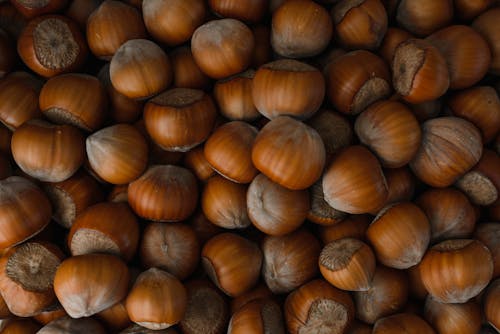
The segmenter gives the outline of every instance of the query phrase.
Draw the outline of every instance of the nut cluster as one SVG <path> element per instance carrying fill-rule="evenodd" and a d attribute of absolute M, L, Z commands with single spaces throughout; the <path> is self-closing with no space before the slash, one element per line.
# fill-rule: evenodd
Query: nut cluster
<path fill-rule="evenodd" d="M 355 334 L 365 333 L 403 334 L 463 334 L 500 333 L 500 0 L 0 0 L 0 334 L 158 333 L 177 334 Z"/>

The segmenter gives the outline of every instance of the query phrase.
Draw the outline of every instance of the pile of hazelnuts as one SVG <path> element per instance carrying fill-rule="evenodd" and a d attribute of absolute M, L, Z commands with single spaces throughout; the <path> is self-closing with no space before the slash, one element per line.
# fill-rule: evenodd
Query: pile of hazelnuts
<path fill-rule="evenodd" d="M 0 334 L 178 333 L 191 334 L 473 334 L 500 333 L 500 0 L 3 0 L 0 7 Z"/>

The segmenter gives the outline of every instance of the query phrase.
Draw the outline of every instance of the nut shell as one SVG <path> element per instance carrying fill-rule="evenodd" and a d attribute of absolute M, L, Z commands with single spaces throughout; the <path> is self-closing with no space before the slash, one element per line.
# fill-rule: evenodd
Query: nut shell
<path fill-rule="evenodd" d="M 146 219 L 154 221 L 180 221 L 189 217 L 195 210 L 198 198 L 198 187 L 194 175 L 188 170 L 184 168 L 172 165 L 158 165 L 150 167 L 140 178 L 129 184 L 128 193 L 128 200 L 129 204 L 136 214 Z"/>
<path fill-rule="evenodd" d="M 482 154 L 482 142 L 480 132 L 472 123 L 457 117 L 439 117 L 424 122 L 422 126 L 422 143 L 414 159 L 409 163 L 412 170 L 419 179 L 431 186 L 436 187 L 447 187 L 454 183 L 457 179 L 468 171 L 478 162 Z"/>
<path fill-rule="evenodd" d="M 304 124 L 287 116 L 281 116 L 274 119 L 265 125 L 258 134 L 254 142 L 252 150 L 252 161 L 257 169 L 268 177 L 273 181 L 287 188 L 294 190 L 304 189 L 310 186 L 319 179 L 323 170 L 325 164 L 326 156 L 324 145 L 320 136 L 315 130 Z M 304 160 L 304 155 L 309 158 Z"/>
<path fill-rule="evenodd" d="M 486 287 L 492 278 L 494 267 L 491 253 L 486 246 L 477 240 L 465 239 L 452 239 L 439 243 L 428 250 L 419 266 L 423 284 L 429 293 L 436 301 L 446 303 L 463 303 L 476 296 Z M 439 277 L 438 281 L 434 277 Z"/>
<path fill-rule="evenodd" d="M 388 187 L 381 167 L 377 159 L 369 150 L 362 146 L 350 146 L 339 152 L 327 168 L 323 177 L 323 185 L 324 199 L 329 205 L 338 210 L 349 213 L 354 214 L 368 213 L 378 208 L 385 203 L 388 195 Z"/>

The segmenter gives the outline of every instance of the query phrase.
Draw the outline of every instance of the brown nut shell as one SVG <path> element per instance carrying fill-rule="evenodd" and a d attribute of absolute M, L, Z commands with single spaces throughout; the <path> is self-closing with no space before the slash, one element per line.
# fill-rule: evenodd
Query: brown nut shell
<path fill-rule="evenodd" d="M 390 205 L 381 210 L 368 228 L 366 234 L 368 241 L 370 241 L 378 260 L 383 264 L 390 267 L 398 269 L 406 269 L 419 263 L 424 255 L 429 244 L 431 232 L 430 224 L 424 212 L 418 207 L 410 202 L 403 202 Z"/>
<path fill-rule="evenodd" d="M 487 286 L 492 277 L 494 268 L 492 255 L 486 246 L 477 240 L 465 239 L 451 239 L 440 243 L 429 249 L 419 265 L 422 281 L 429 294 L 437 301 L 447 303 L 463 303 L 476 296 Z M 439 280 L 434 278 L 439 276 Z"/>
<path fill-rule="evenodd" d="M 314 129 L 298 121 L 286 116 L 281 116 L 272 120 L 263 127 L 256 137 L 252 150 L 252 161 L 257 169 L 268 177 L 273 181 L 287 188 L 294 190 L 304 189 L 310 186 L 320 178 L 323 168 L 325 164 L 326 156 L 324 145 L 320 136 Z M 302 159 L 305 155 L 309 159 Z"/>
<path fill-rule="evenodd" d="M 479 130 L 471 123 L 463 119 L 455 117 L 439 117 L 424 122 L 422 126 L 422 143 L 414 159 L 409 163 L 412 170 L 419 179 L 431 186 L 436 187 L 446 187 L 451 185 L 461 176 L 473 167 L 480 159 L 483 150 L 481 136 Z"/>
<path fill-rule="evenodd" d="M 87 57 L 88 51 L 86 42 L 77 24 L 70 19 L 66 17 L 58 15 L 49 15 L 45 16 L 40 16 L 30 21 L 20 34 L 17 44 L 18 54 L 23 61 L 31 70 L 44 77 L 51 77 L 61 73 L 73 72 L 79 69 L 84 63 Z M 55 49 L 53 45 L 59 45 Z"/>
<path fill-rule="evenodd" d="M 334 208 L 341 211 L 353 214 L 367 213 L 380 207 L 386 201 L 388 194 L 387 184 L 381 167 L 376 157 L 366 148 L 362 146 L 350 146 L 339 152 L 327 168 L 323 177 L 323 186 L 324 198 L 327 203 Z"/>
<path fill-rule="evenodd" d="M 349 294 L 334 287 L 325 281 L 320 279 L 316 279 L 307 283 L 290 293 L 285 301 L 284 310 L 285 320 L 288 331 L 292 334 L 298 334 L 303 332 L 340 334 L 345 332 L 350 326 L 354 319 L 354 304 Z"/>
<path fill-rule="evenodd" d="M 204 244 L 202 251 L 202 263 L 205 270 L 211 280 L 215 284 L 226 294 L 232 297 L 239 296 L 253 287 L 258 282 L 262 261 L 262 253 L 258 246 L 252 242 L 242 237 L 232 233 L 223 233 L 213 237 Z"/>
<path fill-rule="evenodd" d="M 87 255 L 74 256 L 64 260 L 58 268 L 55 275 L 54 282 L 54 290 L 59 301 L 62 305 L 67 313 L 73 318 L 87 317 L 97 313 L 109 307 L 125 298 L 128 290 L 129 280 L 129 272 L 125 263 L 119 258 L 113 255 L 103 254 L 85 254 Z"/>
<path fill-rule="evenodd" d="M 450 81 L 448 66 L 445 59 L 438 49 L 429 42 L 421 39 L 408 39 L 397 46 L 392 60 L 393 84 L 396 91 L 405 100 L 413 104 L 425 102 L 437 99 L 445 93 L 449 87 Z"/>
<path fill-rule="evenodd" d="M 136 214 L 146 219 L 156 221 L 180 221 L 189 217 L 195 210 L 198 198 L 198 187 L 194 175 L 188 170 L 182 167 L 171 165 L 158 165 L 149 167 L 141 177 L 129 184 L 128 193 L 128 200 L 129 204 Z"/>

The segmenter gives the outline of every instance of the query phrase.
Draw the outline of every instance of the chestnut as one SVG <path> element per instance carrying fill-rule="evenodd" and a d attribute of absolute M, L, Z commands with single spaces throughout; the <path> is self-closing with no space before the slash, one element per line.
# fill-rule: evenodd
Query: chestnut
<path fill-rule="evenodd" d="M 129 184 L 128 191 L 128 202 L 136 214 L 145 219 L 156 221 L 180 221 L 189 217 L 195 210 L 198 198 L 198 189 L 195 176 L 188 170 L 182 167 L 171 165 L 156 165 L 148 168 L 142 176 Z"/>
<path fill-rule="evenodd" d="M 68 316 L 67 316 L 54 320 L 46 325 L 40 329 L 37 333 L 42 334 L 83 334 L 87 333 L 100 334 L 105 334 L 106 330 L 100 322 L 92 318 L 82 318 L 74 319 Z"/>
<path fill-rule="evenodd" d="M 328 204 L 324 199 L 323 184 L 323 180 L 321 177 L 318 181 L 309 188 L 310 200 L 310 209 L 307 215 L 307 219 L 314 223 L 325 226 L 329 226 L 337 224 L 345 219 L 347 215 L 346 213 L 335 209 Z"/>
<path fill-rule="evenodd" d="M 353 323 L 355 310 L 353 301 L 349 294 L 334 287 L 325 281 L 320 279 L 308 282 L 289 294 L 285 300 L 284 311 L 286 325 L 288 332 L 292 334 L 305 333 L 344 333 L 350 326 Z"/>
<path fill-rule="evenodd" d="M 406 269 L 419 263 L 425 253 L 430 241 L 431 229 L 428 218 L 420 208 L 411 202 L 401 202 L 385 207 L 380 211 L 366 231 L 366 237 L 371 244 L 379 261 L 386 266 L 398 269 Z"/>
<path fill-rule="evenodd" d="M 68 234 L 67 241 L 68 248 L 73 256 L 92 253 L 108 253 L 120 256 L 127 261 L 131 260 L 136 251 L 139 239 L 139 225 L 135 216 L 129 207 L 125 203 L 102 202 L 89 207 L 77 216 Z"/>
<path fill-rule="evenodd" d="M 243 22 L 233 19 L 221 19 L 210 21 L 202 25 L 195 30 L 191 39 L 191 50 L 196 63 L 205 74 L 212 78 L 221 79 L 236 74 L 245 70 L 250 64 L 255 43 L 252 31 Z"/>
<path fill-rule="evenodd" d="M 48 15 L 46 16 L 40 16 L 30 21 L 22 31 L 17 42 L 17 47 L 18 53 L 23 62 L 32 70 L 43 77 L 51 77 L 58 74 L 76 71 L 83 65 L 87 57 L 88 52 L 87 45 L 84 38 L 77 24 L 67 17 L 58 15 Z"/>
<path fill-rule="evenodd" d="M 346 49 L 364 49 L 373 50 L 378 48 L 387 31 L 388 21 L 387 13 L 381 0 L 343 0 L 336 3 L 331 12 L 335 26 L 335 35 L 338 42 Z"/>
<path fill-rule="evenodd" d="M 409 313 L 399 313 L 383 318 L 379 319 L 374 325 L 372 333 L 375 334 L 399 334 L 403 333 L 408 334 L 436 334 L 435 330 L 423 319 L 415 314 Z"/>
<path fill-rule="evenodd" d="M 114 304 L 122 300 L 127 294 L 129 281 L 129 272 L 127 267 L 121 259 L 113 255 L 105 254 L 86 254 L 71 257 L 63 261 L 57 269 L 54 279 L 54 291 L 59 301 L 69 315 L 74 318 L 88 317 L 110 307 Z"/>
<path fill-rule="evenodd" d="M 287 116 L 279 116 L 268 123 L 260 130 L 254 142 L 252 149 L 252 160 L 255 167 L 262 173 L 278 184 L 292 190 L 298 190 L 308 188 L 319 179 L 323 170 L 325 164 L 326 156 L 324 145 L 322 139 L 315 130 L 301 122 Z M 307 155 L 307 159 L 303 158 Z"/>
<path fill-rule="evenodd" d="M 494 7 L 484 12 L 475 19 L 472 23 L 472 28 L 479 32 L 484 38 L 487 42 L 489 46 L 491 53 L 491 62 L 489 68 L 489 72 L 495 75 L 500 75 L 500 49 L 499 36 L 497 32 L 500 25 L 499 19 L 497 19 L 500 13 L 500 8 Z"/>
<path fill-rule="evenodd" d="M 403 166 L 412 160 L 420 146 L 421 138 L 421 132 L 420 125 L 411 110 L 403 104 L 395 101 L 388 100 L 379 102 L 371 105 L 357 117 L 354 127 L 356 133 L 361 142 L 369 147 L 379 158 L 383 167 L 392 168 L 398 168 Z"/>
<path fill-rule="evenodd" d="M 51 182 L 60 182 L 65 180 L 72 176 L 83 163 L 85 158 L 84 137 L 78 129 L 69 125 L 54 125 L 44 121 L 36 120 L 32 120 L 25 123 L 16 130 L 12 136 L 11 146 L 13 158 L 18 165 L 25 173 L 42 181 Z"/>
<path fill-rule="evenodd" d="M 214 284 L 228 296 L 235 297 L 244 293 L 254 286 L 258 280 L 262 263 L 262 253 L 258 246 L 252 242 L 238 235 L 231 233 L 223 233 L 215 236 L 206 242 L 202 249 L 201 258 L 204 269 Z"/>
<path fill-rule="evenodd" d="M 168 56 L 158 45 L 151 41 L 144 39 L 131 39 L 121 45 L 116 51 L 111 59 L 109 70 L 110 74 L 110 79 L 115 90 L 129 98 L 136 99 L 144 99 L 157 94 L 167 88 L 172 83 L 172 70 L 170 61 Z"/>
<path fill-rule="evenodd" d="M 262 275 L 266 284 L 274 294 L 278 294 L 289 293 L 315 277 L 318 271 L 318 258 L 321 250 L 320 243 L 313 234 L 304 229 L 303 228 L 283 236 L 266 236 L 263 240 L 261 245 L 263 256 Z"/>
<path fill-rule="evenodd" d="M 327 167 L 323 177 L 323 186 L 324 198 L 327 203 L 334 208 L 341 211 L 353 214 L 367 213 L 378 208 L 385 203 L 388 193 L 387 184 L 382 170 L 380 164 L 377 159 L 367 148 L 357 145 L 353 145 L 341 150 L 333 159 L 330 165 Z"/>
<path fill-rule="evenodd" d="M 212 284 L 208 281 L 204 280 L 192 280 L 185 284 L 187 292 L 187 304 L 186 311 L 179 325 L 183 333 L 188 334 L 208 333 L 219 334 L 225 333 L 229 319 L 229 309 L 224 295 Z"/>
<path fill-rule="evenodd" d="M 430 189 L 422 193 L 415 202 L 423 211 L 428 218 L 431 228 L 431 242 L 433 243 L 447 239 L 466 238 L 471 236 L 476 223 L 476 216 L 474 208 L 465 195 L 460 191 L 453 188 L 444 188 L 440 189 Z"/>
<path fill-rule="evenodd" d="M 188 225 L 172 223 L 149 223 L 143 231 L 140 246 L 140 256 L 142 264 L 147 268 L 156 267 L 167 271 L 181 280 L 187 278 L 195 269 L 198 264 L 200 257 L 200 243 L 193 228 Z"/>
<path fill-rule="evenodd" d="M 229 180 L 239 183 L 250 183 L 258 173 L 258 171 L 252 162 L 252 147 L 258 132 L 256 128 L 242 121 L 232 121 L 219 126 L 210 136 L 207 140 L 204 146 L 204 150 L 205 158 L 215 171 Z M 195 128 L 197 132 L 200 128 Z"/>
<path fill-rule="evenodd" d="M 380 265 L 375 268 L 372 279 L 366 291 L 354 291 L 354 298 L 356 309 L 356 317 L 362 321 L 369 324 L 373 324 L 379 319 L 390 315 L 402 310 L 408 300 L 409 284 L 407 276 L 403 271 L 385 267 Z"/>
<path fill-rule="evenodd" d="M 174 49 L 169 53 L 173 72 L 173 86 L 179 88 L 205 89 L 210 85 L 211 81 L 209 77 L 203 73 L 195 61 L 190 48 L 186 46 L 182 46 Z M 214 92 L 214 98 L 217 99 L 217 98 Z"/>
<path fill-rule="evenodd" d="M 246 3 L 242 3 L 237 0 L 209 0 L 208 3 L 212 11 L 218 16 L 232 18 L 240 20 L 246 22 L 252 22 L 252 23 L 260 21 L 267 12 L 268 8 L 268 0 L 258 0 Z"/>
<path fill-rule="evenodd" d="M 490 251 L 492 256 L 494 265 L 493 278 L 497 278 L 500 277 L 500 224 L 496 223 L 482 223 L 477 225 L 474 234 L 474 238 L 478 240 L 484 244 Z"/>
<path fill-rule="evenodd" d="M 376 101 L 389 97 L 391 90 L 390 72 L 384 61 L 378 56 L 368 51 L 362 50 L 355 50 L 340 56 L 329 63 L 324 70 L 326 78 L 327 91 L 327 95 L 330 101 L 337 110 L 342 113 L 355 115 L 358 114 Z"/>
<path fill-rule="evenodd" d="M 35 315 L 55 303 L 56 299 L 52 284 L 56 270 L 65 256 L 58 247 L 52 244 L 44 242 L 27 242 L 10 249 L 3 256 L 0 261 L 0 286 L 1 294 L 10 312 L 17 316 L 24 317 L 29 317 Z"/>
<path fill-rule="evenodd" d="M 333 22 L 327 10 L 322 6 L 311 0 L 293 0 L 286 1 L 273 12 L 271 26 L 271 44 L 274 51 L 283 57 L 292 58 L 302 58 L 314 56 L 322 52 L 330 42 L 333 34 Z"/>
<path fill-rule="evenodd" d="M 290 59 L 281 59 L 262 65 L 256 72 L 252 82 L 252 91 L 253 101 L 258 111 L 268 119 L 273 119 L 279 116 L 290 116 L 302 120 L 309 118 L 321 107 L 325 93 L 325 81 L 323 76 L 319 70 L 305 63 Z M 302 94 L 297 94 L 298 90 Z"/>
<path fill-rule="evenodd" d="M 446 303 L 463 303 L 476 296 L 487 286 L 492 277 L 494 267 L 491 253 L 486 246 L 479 241 L 470 239 L 452 239 L 441 242 L 428 249 L 419 266 L 422 282 L 429 293 L 436 301 Z"/>
<path fill-rule="evenodd" d="M 475 84 L 484 77 L 488 70 L 491 59 L 490 50 L 486 41 L 480 34 L 470 27 L 462 25 L 453 25 L 440 30 L 427 37 L 426 40 L 435 46 L 441 53 L 447 61 L 450 78 L 450 89 L 461 89 L 469 87 Z"/>
<path fill-rule="evenodd" d="M 216 109 L 212 99 L 209 95 L 200 90 L 184 88 L 174 88 L 164 92 L 149 100 L 145 105 L 143 114 L 144 122 L 147 131 L 155 143 L 159 145 L 164 150 L 177 152 L 185 152 L 205 141 L 209 135 L 213 128 L 216 116 Z"/>
<path fill-rule="evenodd" d="M 452 184 L 475 165 L 479 161 L 482 154 L 482 144 L 481 135 L 478 129 L 471 123 L 463 119 L 456 117 L 439 117 L 425 121 L 422 125 L 422 143 L 413 160 L 409 163 L 414 174 L 421 180 L 427 184 L 434 187 L 446 187 Z"/>
<path fill-rule="evenodd" d="M 327 159 L 330 157 L 342 148 L 349 146 L 353 141 L 353 128 L 349 120 L 343 115 L 341 113 L 326 109 L 321 109 L 311 117 L 307 122 L 307 124 L 318 132 L 324 143 Z"/>
<path fill-rule="evenodd" d="M 0 98 L 2 102 L 0 105 L 0 121 L 12 131 L 30 119 L 41 117 L 38 101 L 39 94 L 42 87 L 42 82 L 37 78 L 26 72 L 14 72 L 1 79 L 0 84 Z"/>
<path fill-rule="evenodd" d="M 253 333 L 260 334 L 269 333 L 284 334 L 285 332 L 283 317 L 280 306 L 274 301 L 270 299 L 260 299 L 249 302 L 233 313 L 229 323 L 227 333 L 230 334 L 236 334 Z"/>
<path fill-rule="evenodd" d="M 51 204 L 47 196 L 40 188 L 30 181 L 24 178 L 17 176 L 12 176 L 0 181 L 0 249 L 5 249 L 20 243 L 30 238 L 38 233 L 46 227 L 50 221 L 52 211 Z"/>
<path fill-rule="evenodd" d="M 57 223 L 66 228 L 70 228 L 78 214 L 88 207 L 103 200 L 103 194 L 101 188 L 96 180 L 83 170 L 79 170 L 75 174 L 65 181 L 53 183 L 45 183 L 41 186 L 47 195 L 52 205 L 53 209 L 52 217 Z"/>
<path fill-rule="evenodd" d="M 66 124 L 73 125 L 85 131 L 95 131 L 103 124 L 106 116 L 107 102 L 106 92 L 103 86 L 97 78 L 89 75 L 72 73 L 60 75 L 52 78 L 47 81 L 42 88 L 39 98 L 39 104 L 43 115 L 53 122 L 59 124 Z"/>
<path fill-rule="evenodd" d="M 439 333 L 446 334 L 472 334 L 479 333 L 482 321 L 482 318 L 480 306 L 474 301 L 470 301 L 462 304 L 456 304 L 442 303 L 435 300 L 429 296 L 426 300 L 424 308 L 424 317 Z"/>
<path fill-rule="evenodd" d="M 375 270 L 376 261 L 374 253 L 368 245 L 359 240 L 351 238 L 343 238 L 331 242 L 325 245 L 320 254 L 318 262 L 320 271 L 323 277 L 334 286 L 340 289 L 350 291 L 365 291 L 369 289 Z"/>
<path fill-rule="evenodd" d="M 126 299 L 126 308 L 130 318 L 134 322 L 144 327 L 155 330 L 165 329 L 172 326 L 181 321 L 185 313 L 187 304 L 187 292 L 183 284 L 174 276 L 167 272 L 156 268 L 152 268 L 141 273 L 137 278 Z"/>
<path fill-rule="evenodd" d="M 246 200 L 248 216 L 255 227 L 268 235 L 279 236 L 287 234 L 295 230 L 303 223 L 306 218 L 310 208 L 309 195 L 307 190 L 290 190 L 274 182 L 263 174 L 259 174 L 254 179 L 248 188 Z"/>
<path fill-rule="evenodd" d="M 140 12 L 135 8 L 120 1 L 112 0 L 104 0 L 90 15 L 87 20 L 86 29 L 87 43 L 92 53 L 97 57 L 106 60 L 110 60 L 122 44 L 133 39 L 137 39 L 146 38 L 146 30 Z"/>
<path fill-rule="evenodd" d="M 450 83 L 450 76 L 447 63 L 444 57 L 438 49 L 426 40 L 412 38 L 400 43 L 396 48 L 392 59 L 393 85 L 396 91 L 405 100 L 413 104 L 421 103 L 436 99 L 443 95 L 449 87 Z"/>
<path fill-rule="evenodd" d="M 134 126 L 127 124 L 117 124 L 112 126 L 104 128 L 87 137 L 86 142 L 86 150 L 90 166 L 95 173 L 102 179 L 107 182 L 114 184 L 125 184 L 134 181 L 143 173 L 147 166 L 148 158 L 148 148 L 146 140 Z"/>
<path fill-rule="evenodd" d="M 498 94 L 494 88 L 489 86 L 476 86 L 453 94 L 447 101 L 447 105 L 451 113 L 456 116 L 463 118 L 473 123 L 481 131 L 482 135 L 483 143 L 488 143 L 494 140 L 496 135 L 500 130 L 500 100 Z"/>
<path fill-rule="evenodd" d="M 500 298 L 500 280 L 498 279 L 491 283 L 486 292 L 484 299 L 484 314 L 487 322 L 495 328 L 498 332 L 498 328 L 500 328 L 500 314 L 499 310 L 500 310 L 499 304 Z"/>
<path fill-rule="evenodd" d="M 351 215 L 341 221 L 336 223 L 332 225 L 324 226 L 320 226 L 318 230 L 318 235 L 322 241 L 325 245 L 333 241 L 338 240 L 344 238 L 353 238 L 357 239 L 364 240 L 366 231 L 371 221 L 370 215 Z"/>
<path fill-rule="evenodd" d="M 430 34 L 439 29 L 449 25 L 453 18 L 453 0 L 422 0 L 418 1 L 410 0 L 400 0 L 397 8 L 396 19 L 398 24 L 413 34 L 420 36 L 425 36 Z"/>
<path fill-rule="evenodd" d="M 251 121 L 256 119 L 261 115 L 254 105 L 252 94 L 253 84 L 252 86 L 255 71 L 250 69 L 246 71 L 218 81 L 214 84 L 213 95 L 216 102 L 222 115 L 227 118 L 234 121 Z"/>
<path fill-rule="evenodd" d="M 247 186 L 235 183 L 220 176 L 212 176 L 205 184 L 201 197 L 201 204 L 204 215 L 215 225 L 219 226 L 226 229 L 238 229 L 245 228 L 252 225 L 247 213 Z"/>
<path fill-rule="evenodd" d="M 56 12 L 61 10 L 67 5 L 68 1 L 66 0 L 37 0 L 33 1 L 17 0 L 12 0 L 11 2 L 22 15 L 30 19 L 34 17 L 39 16 L 43 14 L 48 14 Z"/>
<path fill-rule="evenodd" d="M 148 31 L 154 39 L 160 42 L 171 46 L 181 44 L 189 41 L 195 30 L 204 22 L 206 14 L 206 6 L 205 1 L 195 0 L 142 0 L 142 11 L 144 22 Z"/>

